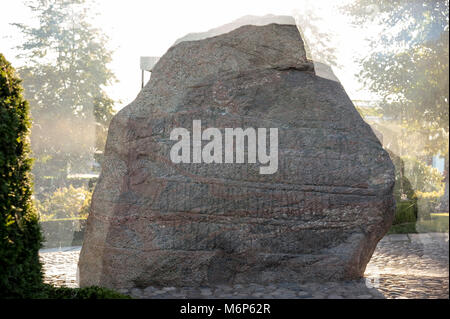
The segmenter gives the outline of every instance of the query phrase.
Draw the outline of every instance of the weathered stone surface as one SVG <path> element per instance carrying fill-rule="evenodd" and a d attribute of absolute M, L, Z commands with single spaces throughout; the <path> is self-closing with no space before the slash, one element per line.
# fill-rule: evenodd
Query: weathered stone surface
<path fill-rule="evenodd" d="M 177 44 L 184 41 L 191 41 L 200 40 L 211 37 L 218 36 L 222 34 L 230 32 L 240 27 L 248 25 L 261 26 L 276 23 L 274 24 L 292 25 L 296 25 L 295 19 L 291 16 L 276 15 L 268 14 L 269 15 L 259 16 L 247 15 L 239 18 L 229 23 L 209 30 L 205 32 L 194 33 L 190 33 L 176 40 L 174 44 Z"/>
<path fill-rule="evenodd" d="M 182 42 L 170 48 L 154 67 L 151 80 L 132 103 L 117 114 L 111 123 L 101 175 L 94 192 L 86 235 L 79 262 L 80 286 L 97 285 L 118 288 L 157 286 L 204 286 L 219 284 L 294 282 L 351 279 L 361 276 L 377 244 L 392 223 L 394 204 L 392 193 L 395 172 L 392 163 L 368 125 L 363 121 L 339 83 L 316 76 L 311 62 L 306 59 L 302 40 L 295 26 L 272 24 L 264 26 L 243 26 L 229 33 L 203 40 Z M 169 140 L 170 131 L 176 127 L 192 128 L 192 120 L 202 120 L 202 127 L 279 128 L 279 169 L 274 175 L 259 175 L 259 164 L 173 164 L 168 154 L 174 142 Z"/>

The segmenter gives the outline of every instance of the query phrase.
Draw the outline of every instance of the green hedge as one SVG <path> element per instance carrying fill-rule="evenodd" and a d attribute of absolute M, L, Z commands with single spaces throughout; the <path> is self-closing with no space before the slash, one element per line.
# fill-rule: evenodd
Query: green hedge
<path fill-rule="evenodd" d="M 34 296 L 35 299 L 131 299 L 131 297 L 119 293 L 109 289 L 95 286 L 80 288 L 54 287 L 50 285 L 44 284 L 42 289 L 39 293 Z"/>
<path fill-rule="evenodd" d="M 20 82 L 9 62 L 0 53 L 0 298 L 22 298 L 31 297 L 42 284 L 42 272 L 38 254 L 42 239 L 37 215 L 31 202 L 32 188 L 31 169 L 32 161 L 29 157 L 29 147 L 28 136 L 31 123 L 29 117 L 29 106 L 22 96 L 22 89 Z"/>
<path fill-rule="evenodd" d="M 416 223 L 415 222 L 411 222 L 409 223 L 405 223 L 394 225 L 392 225 L 387 234 L 402 234 L 417 233 L 416 227 Z"/>
<path fill-rule="evenodd" d="M 409 200 L 405 201 L 397 201 L 396 206 L 396 211 L 394 217 L 393 225 L 396 225 L 406 223 L 416 222 L 417 218 L 417 202 L 414 200 Z"/>

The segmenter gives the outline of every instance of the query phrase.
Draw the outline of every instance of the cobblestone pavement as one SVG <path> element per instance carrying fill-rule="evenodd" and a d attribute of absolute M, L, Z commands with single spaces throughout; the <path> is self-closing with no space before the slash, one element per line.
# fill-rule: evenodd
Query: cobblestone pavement
<path fill-rule="evenodd" d="M 40 250 L 40 258 L 43 265 L 44 277 L 44 282 L 57 286 L 78 287 L 77 280 L 77 264 L 81 247 L 68 247 L 60 249 L 44 249 Z"/>
<path fill-rule="evenodd" d="M 273 285 L 260 285 L 256 284 L 244 285 L 237 284 L 232 286 L 220 285 L 213 288 L 203 287 L 198 288 L 178 287 L 149 287 L 141 289 L 122 290 L 122 292 L 137 298 L 290 298 L 317 298 L 340 299 L 349 298 L 370 299 L 387 298 L 391 299 L 418 298 L 449 298 L 449 249 L 448 234 L 430 234 L 388 235 L 379 243 L 367 268 L 363 279 L 354 281 L 339 282 L 293 284 L 289 283 Z M 58 286 L 76 287 L 76 270 L 80 247 L 70 247 L 63 249 L 41 250 L 40 255 L 44 265 L 45 281 Z"/>

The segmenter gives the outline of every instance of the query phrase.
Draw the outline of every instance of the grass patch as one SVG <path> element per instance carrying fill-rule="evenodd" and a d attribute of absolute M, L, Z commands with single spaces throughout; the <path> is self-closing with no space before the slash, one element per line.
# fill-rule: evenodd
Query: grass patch
<path fill-rule="evenodd" d="M 434 213 L 430 214 L 432 216 L 430 217 L 435 217 L 439 218 L 440 217 L 447 217 L 447 218 L 449 217 L 449 213 Z"/>
<path fill-rule="evenodd" d="M 417 222 L 416 227 L 417 231 L 421 233 L 432 232 L 449 232 L 449 221 L 448 217 L 441 217 L 437 218 L 433 218 L 430 220 L 426 220 Z"/>
<path fill-rule="evenodd" d="M 398 234 L 417 233 L 440 232 L 449 232 L 449 213 L 438 213 L 436 214 L 431 214 L 431 220 L 422 220 L 415 222 L 409 222 L 398 224 L 393 224 L 387 234 Z"/>
<path fill-rule="evenodd" d="M 34 299 L 132 299 L 131 297 L 117 292 L 113 290 L 96 286 L 81 288 L 55 287 L 47 284 L 43 284 L 42 289 L 36 292 Z"/>

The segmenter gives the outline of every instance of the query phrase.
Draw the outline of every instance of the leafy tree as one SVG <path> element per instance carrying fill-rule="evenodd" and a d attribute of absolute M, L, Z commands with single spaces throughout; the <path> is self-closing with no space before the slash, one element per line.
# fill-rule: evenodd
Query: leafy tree
<path fill-rule="evenodd" d="M 361 61 L 363 68 L 358 77 L 374 92 L 383 97 L 382 110 L 385 117 L 401 121 L 406 131 L 418 133 L 425 136 L 423 148 L 426 154 L 435 154 L 439 152 L 443 155 L 448 153 L 449 106 L 448 101 L 449 86 L 448 67 L 448 50 L 449 40 L 448 17 L 449 1 L 426 1 L 410 0 L 392 1 L 359 0 L 346 8 L 358 23 L 365 23 L 370 20 L 384 27 L 380 38 L 371 40 L 372 53 L 366 58 Z"/>
<path fill-rule="evenodd" d="M 38 27 L 15 23 L 26 39 L 18 48 L 22 52 L 18 57 L 26 60 L 26 65 L 19 70 L 24 82 L 25 94 L 30 103 L 34 122 L 31 135 L 33 151 L 38 158 L 38 162 L 46 160 L 46 165 L 52 165 L 63 174 L 67 169 L 67 164 L 78 165 L 81 158 L 91 156 L 96 143 L 95 138 L 97 113 L 109 119 L 113 113 L 113 102 L 104 91 L 104 87 L 112 83 L 116 79 L 107 65 L 111 60 L 112 51 L 107 49 L 107 38 L 102 32 L 91 25 L 91 8 L 86 0 L 34 0 L 26 3 L 39 22 Z M 103 120 L 98 123 L 105 131 L 107 122 Z"/>
<path fill-rule="evenodd" d="M 114 100 L 113 100 L 104 94 L 99 96 L 94 99 L 94 114 L 97 126 L 96 127 L 96 141 L 95 148 L 98 150 L 103 151 L 106 143 L 107 133 L 110 123 L 115 113 L 114 108 Z"/>
<path fill-rule="evenodd" d="M 445 177 L 448 184 L 449 93 L 449 1 L 421 0 L 358 0 L 343 9 L 351 15 L 357 24 L 364 25 L 371 22 L 382 27 L 381 36 L 370 40 L 371 54 L 361 61 L 362 71 L 358 76 L 370 90 L 382 97 L 379 109 L 384 119 L 398 124 L 401 128 L 397 138 L 400 156 L 408 155 L 427 162 L 431 156 L 439 154 L 445 158 Z"/>
<path fill-rule="evenodd" d="M 31 166 L 33 161 L 29 156 L 30 151 L 28 137 L 31 124 L 29 116 L 29 105 L 22 95 L 21 81 L 8 61 L 0 54 L 0 298 L 40 298 L 63 299 L 94 299 L 117 298 L 129 298 L 129 297 L 108 289 L 93 286 L 82 288 L 61 288 L 43 284 L 42 266 L 39 260 L 39 252 L 42 242 L 42 237 L 37 215 L 31 201 L 32 191 Z M 90 200 L 89 193 L 84 198 L 81 210 L 85 212 L 86 201 Z"/>
<path fill-rule="evenodd" d="M 302 9 L 294 11 L 294 16 L 303 40 L 308 57 L 317 62 L 323 63 L 325 65 L 338 67 L 336 52 L 336 48 L 334 44 L 331 44 L 332 36 L 333 35 L 332 30 L 327 30 L 328 32 L 322 31 L 321 26 L 327 25 L 323 19 L 318 15 L 311 3 L 306 2 L 302 4 Z"/>
<path fill-rule="evenodd" d="M 421 161 L 418 160 L 413 157 L 405 156 L 403 159 L 405 163 L 405 171 L 408 176 L 410 176 L 409 180 L 415 191 L 418 196 L 429 193 L 438 193 L 442 194 L 444 190 L 443 178 L 440 172 L 435 168 L 425 164 Z"/>
<path fill-rule="evenodd" d="M 43 201 L 36 202 L 40 217 L 43 220 L 51 219 L 74 218 L 86 218 L 88 214 L 88 206 L 89 208 L 92 193 L 83 187 L 76 188 L 71 185 L 70 186 L 57 189 L 54 193 L 48 196 Z"/>
<path fill-rule="evenodd" d="M 0 298 L 8 298 L 29 297 L 41 284 L 42 278 L 41 265 L 39 261 L 38 252 L 42 241 L 38 219 L 31 201 L 32 189 L 32 181 L 30 173 L 32 161 L 29 157 L 29 146 L 28 137 L 30 125 L 28 102 L 22 97 L 22 88 L 19 80 L 9 62 L 0 53 Z"/>

